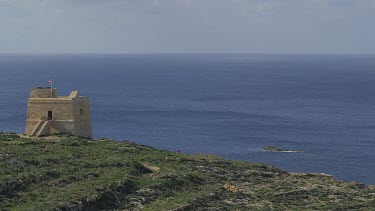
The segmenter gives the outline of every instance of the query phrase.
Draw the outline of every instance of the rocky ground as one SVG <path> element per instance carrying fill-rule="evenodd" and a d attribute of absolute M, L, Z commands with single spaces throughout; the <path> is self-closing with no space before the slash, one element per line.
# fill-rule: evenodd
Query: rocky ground
<path fill-rule="evenodd" d="M 184 155 L 140 145 L 130 142 L 118 142 L 110 140 L 93 141 L 66 135 L 36 139 L 21 138 L 15 134 L 0 133 L 0 210 L 7 210 L 111 210 L 115 209 L 122 210 L 375 210 L 375 187 L 353 182 L 349 183 L 342 182 L 324 174 L 298 174 L 290 173 L 269 165 L 258 163 L 225 160 L 215 156 L 205 155 Z"/>

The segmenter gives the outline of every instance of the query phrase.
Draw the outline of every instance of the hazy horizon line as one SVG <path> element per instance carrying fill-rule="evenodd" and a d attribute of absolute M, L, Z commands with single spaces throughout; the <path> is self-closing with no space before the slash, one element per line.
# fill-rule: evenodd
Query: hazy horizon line
<path fill-rule="evenodd" d="M 148 52 L 150 53 L 142 52 L 34 52 L 27 52 L 23 53 L 19 52 L 15 53 L 0 52 L 0 56 L 7 55 L 47 55 L 103 55 L 253 55 L 276 56 L 315 56 L 313 55 L 320 56 L 324 55 L 331 56 L 375 56 L 375 53 L 306 53 L 308 52 L 302 53 L 274 53 L 240 52 Z"/>

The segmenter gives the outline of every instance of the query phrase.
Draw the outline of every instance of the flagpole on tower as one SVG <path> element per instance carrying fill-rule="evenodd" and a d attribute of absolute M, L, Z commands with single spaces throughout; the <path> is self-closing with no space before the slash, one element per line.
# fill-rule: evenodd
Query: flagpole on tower
<path fill-rule="evenodd" d="M 53 98 L 53 82 L 54 81 L 50 80 L 49 79 L 48 84 L 50 84 L 51 94 L 51 98 Z"/>

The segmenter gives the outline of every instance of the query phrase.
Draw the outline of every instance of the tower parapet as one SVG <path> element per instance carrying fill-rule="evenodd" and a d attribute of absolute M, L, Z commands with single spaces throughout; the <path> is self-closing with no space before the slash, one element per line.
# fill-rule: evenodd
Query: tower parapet
<path fill-rule="evenodd" d="M 37 87 L 39 88 L 35 88 L 30 91 L 30 98 L 56 98 L 57 96 L 57 89 L 55 88 L 52 89 L 52 92 L 50 87 Z"/>

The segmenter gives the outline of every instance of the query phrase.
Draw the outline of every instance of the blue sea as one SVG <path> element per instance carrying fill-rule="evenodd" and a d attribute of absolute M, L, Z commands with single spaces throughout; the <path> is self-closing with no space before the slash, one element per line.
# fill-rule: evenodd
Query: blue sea
<path fill-rule="evenodd" d="M 134 142 L 172 151 L 180 149 L 182 153 L 206 153 L 219 155 L 230 159 L 263 162 L 294 172 L 323 172 L 345 181 L 356 181 L 375 185 L 375 55 L 267 55 L 245 54 L 161 54 L 139 55 L 32 55 L 23 54 L 13 55 L 1 54 L 0 59 L 0 131 L 24 132 L 27 102 L 29 91 L 32 87 L 48 86 L 47 81 L 52 79 L 60 95 L 68 95 L 71 90 L 79 90 L 81 94 L 90 98 L 93 129 L 95 138 L 104 137 L 121 140 L 130 140 Z M 287 149 L 301 149 L 304 153 L 282 153 L 262 152 L 262 146 L 273 145 Z"/>

